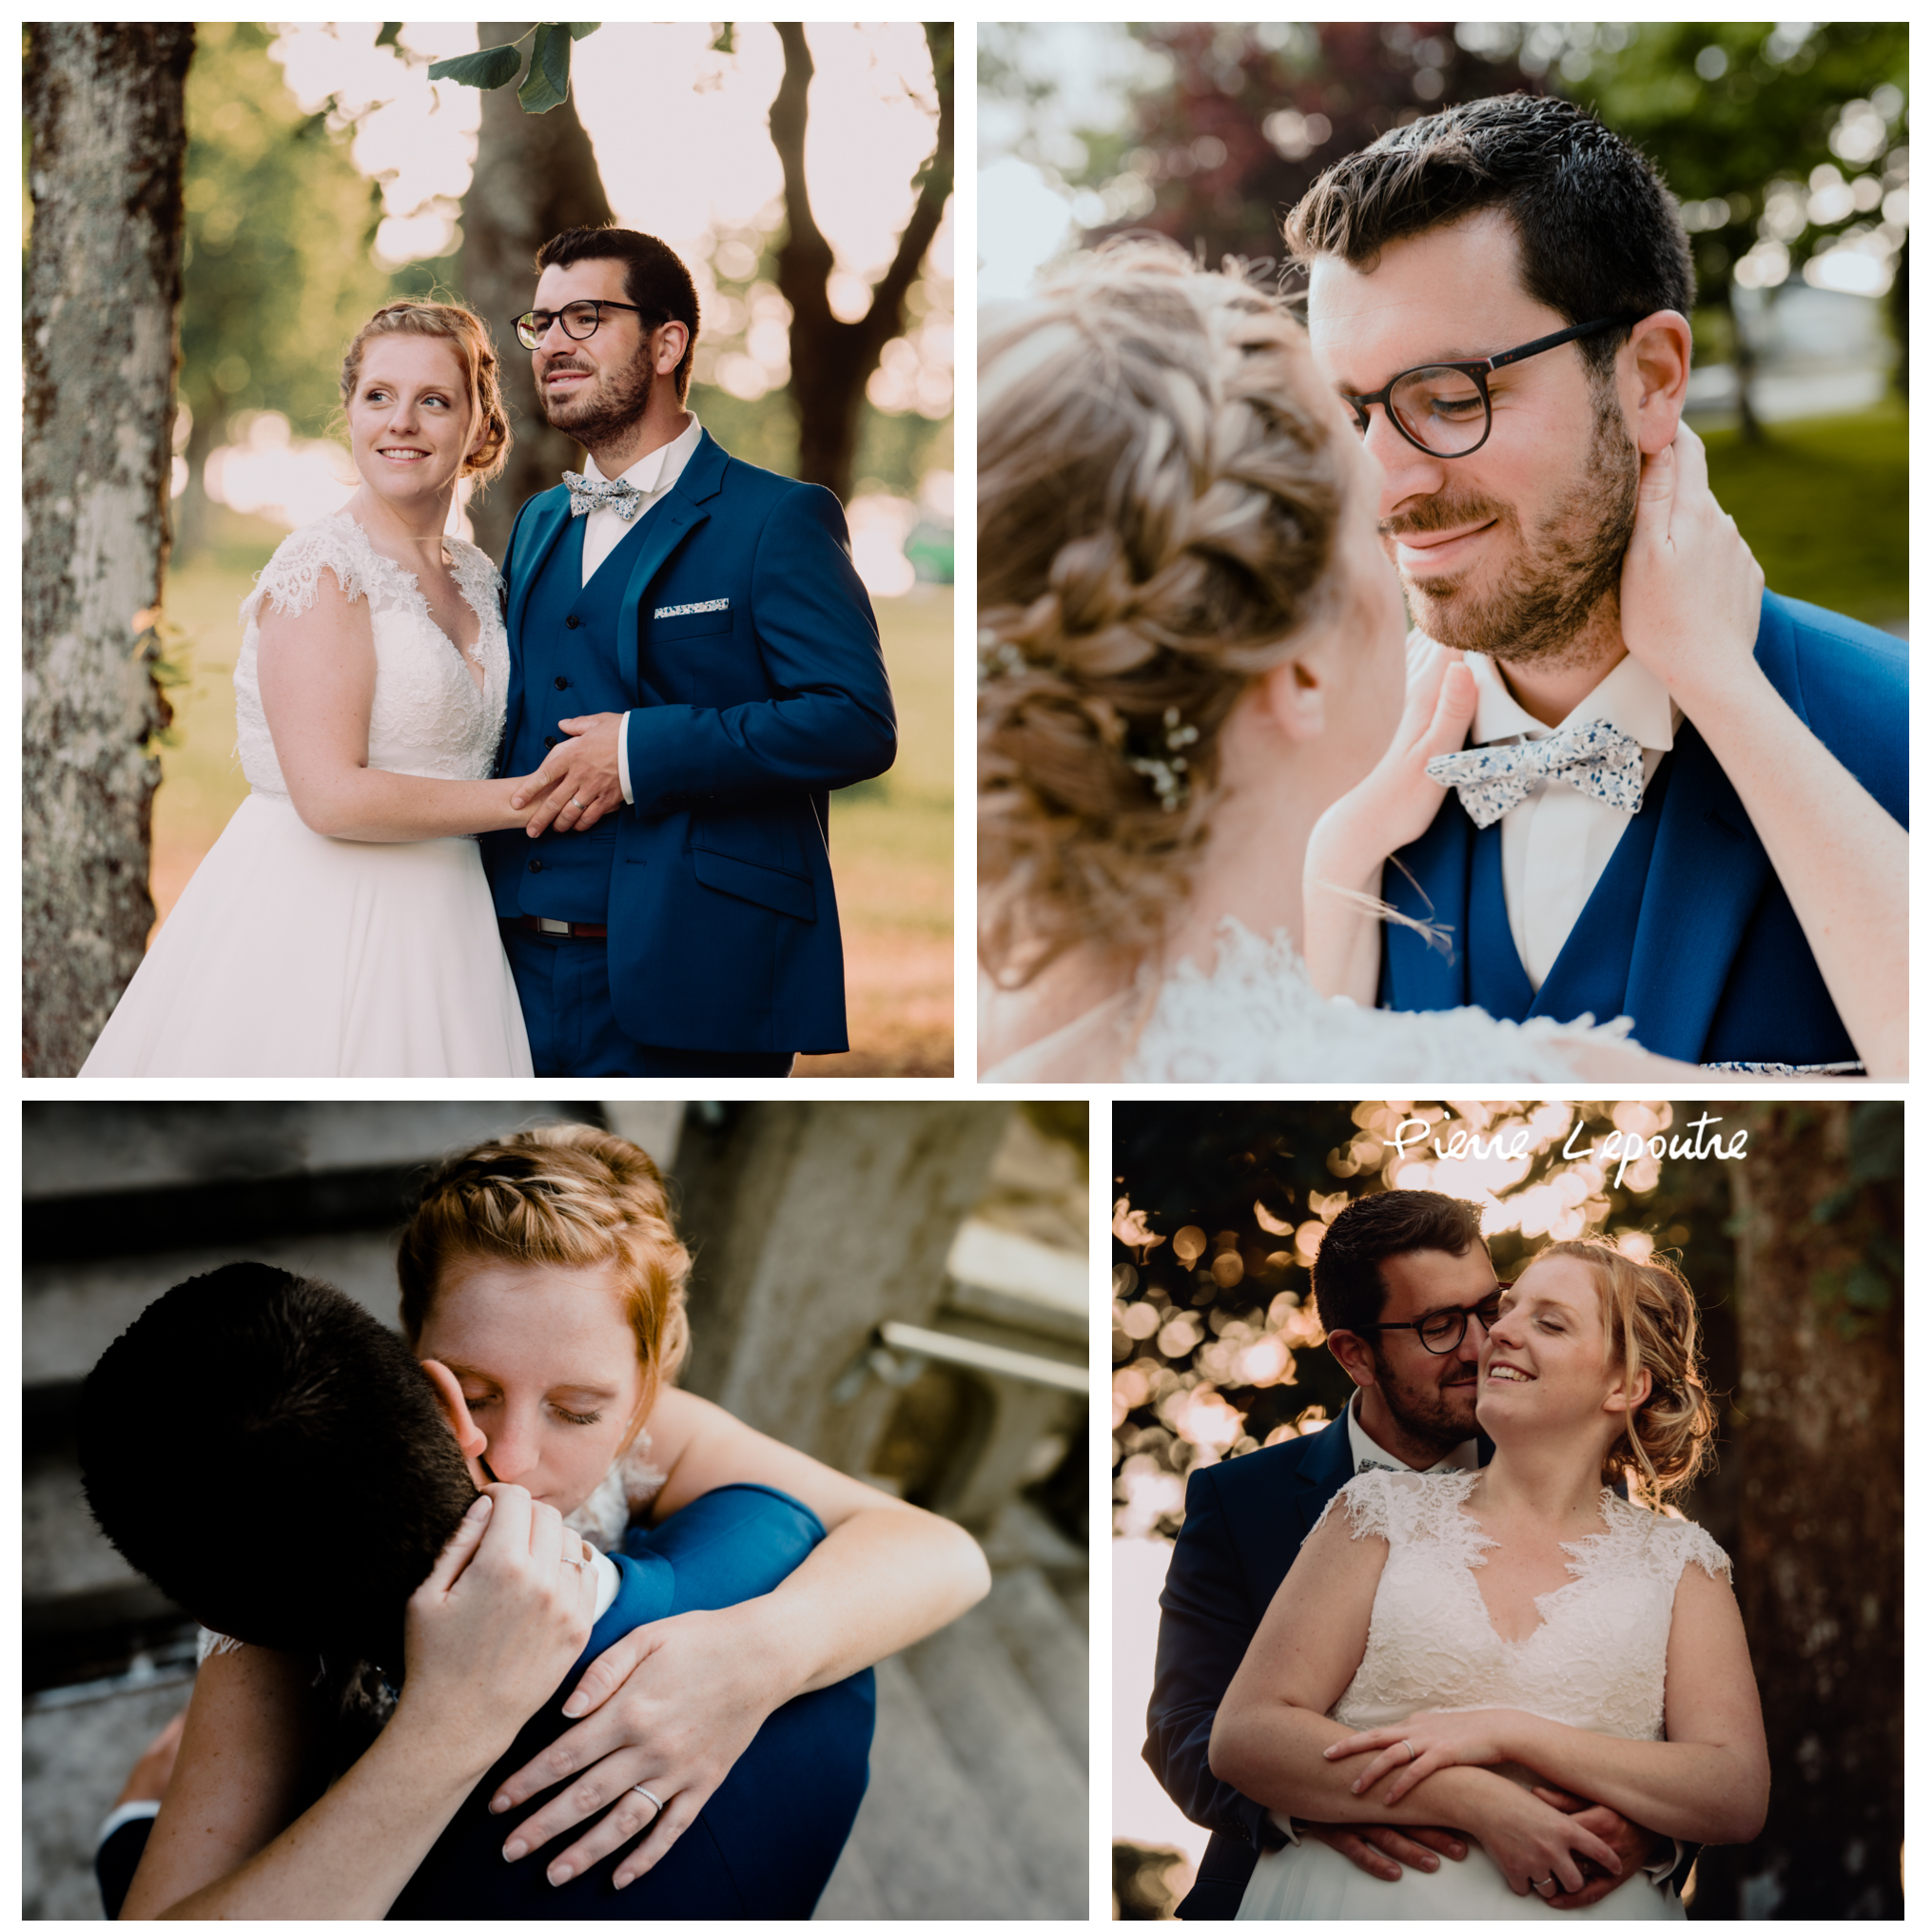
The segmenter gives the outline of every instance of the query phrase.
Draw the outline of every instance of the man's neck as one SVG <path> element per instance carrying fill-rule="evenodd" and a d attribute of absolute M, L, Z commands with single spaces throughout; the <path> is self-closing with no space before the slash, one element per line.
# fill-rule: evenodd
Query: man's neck
<path fill-rule="evenodd" d="M 612 439 L 596 446 L 586 446 L 601 476 L 613 480 L 657 449 L 676 440 L 686 430 L 692 420 L 690 412 L 679 406 L 668 411 L 653 407 Z"/>
<path fill-rule="evenodd" d="M 1358 1390 L 1354 1406 L 1355 1420 L 1371 1441 L 1395 1459 L 1418 1472 L 1430 1470 L 1453 1453 L 1458 1444 L 1438 1442 L 1415 1435 L 1398 1421 L 1375 1387 Z"/>
<path fill-rule="evenodd" d="M 1591 693 L 1628 654 L 1621 632 L 1620 612 L 1614 597 L 1598 607 L 1585 626 L 1568 644 L 1545 656 L 1522 660 L 1493 659 L 1510 693 L 1529 714 L 1542 724 L 1554 729 Z"/>

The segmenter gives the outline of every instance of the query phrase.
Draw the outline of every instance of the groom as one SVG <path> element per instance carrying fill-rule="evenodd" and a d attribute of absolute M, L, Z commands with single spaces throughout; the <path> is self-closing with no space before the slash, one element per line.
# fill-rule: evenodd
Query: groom
<path fill-rule="evenodd" d="M 895 755 L 895 720 L 873 614 L 850 560 L 844 516 L 832 495 L 730 459 L 685 407 L 698 326 L 696 291 L 681 260 L 656 238 L 614 226 L 566 230 L 538 250 L 535 307 L 517 321 L 546 419 L 589 451 L 587 469 L 520 507 L 504 562 L 512 670 L 500 771 L 530 774 L 514 802 L 537 806 L 526 829 L 485 835 L 484 859 L 539 1075 L 789 1074 L 794 1053 L 847 1050 L 842 950 L 827 846 L 828 792 L 886 771 Z"/>
<path fill-rule="evenodd" d="M 1314 1266 L 1314 1290 L 1331 1351 L 1358 1387 L 1343 1416 L 1321 1431 L 1194 1472 L 1187 1486 L 1186 1516 L 1167 1571 L 1144 1758 L 1181 1812 L 1214 1833 L 1193 1888 L 1179 1909 L 1181 1918 L 1234 1919 L 1259 1851 L 1286 1842 L 1266 1805 L 1215 1778 L 1207 1764 L 1216 1711 L 1272 1598 L 1327 1503 L 1352 1476 L 1371 1468 L 1435 1472 L 1475 1469 L 1491 1453 L 1475 1427 L 1476 1356 L 1499 1291 L 1474 1204 L 1421 1190 L 1403 1189 L 1360 1197 L 1338 1215 L 1326 1233 Z M 1402 1863 L 1426 1871 L 1469 1851 L 1454 1832 L 1302 1825 L 1372 1875 L 1395 1882 Z M 1577 1894 L 1555 1893 L 1554 1909 L 1591 1904 L 1641 1869 L 1671 1880 L 1679 1850 L 1600 1805 L 1579 1808 L 1585 1825 L 1617 1850 L 1625 1878 L 1594 1877 Z"/>
<path fill-rule="evenodd" d="M 1693 265 L 1677 206 L 1644 156 L 1571 103 L 1512 94 L 1476 101 L 1413 123 L 1330 167 L 1287 220 L 1289 250 L 1309 271 L 1309 336 L 1322 381 L 1351 399 L 1383 473 L 1380 524 L 1423 634 L 1470 653 L 1478 699 L 1469 743 L 1535 762 L 1499 799 L 1446 802 L 1426 833 L 1388 862 L 1382 894 L 1402 915 L 1452 928 L 1453 948 L 1435 951 L 1414 925 L 1384 924 L 1380 1004 L 1411 1011 L 1476 1005 L 1504 1019 L 1631 1016 L 1646 1048 L 1688 1062 L 1780 1072 L 1853 1070 L 1858 1058 L 1761 841 L 1712 748 L 1623 641 L 1618 583 L 1635 512 L 1639 461 L 1672 442 L 1689 369 Z M 1906 654 L 1903 642 L 1860 623 L 1765 592 L 1754 654 L 1771 686 L 1866 791 L 1902 825 L 1906 816 Z M 1634 781 L 1611 799 L 1585 763 L 1538 749 L 1565 727 L 1616 729 Z M 1449 399 L 1439 364 L 1532 350 L 1487 373 L 1488 405 L 1466 376 Z"/>

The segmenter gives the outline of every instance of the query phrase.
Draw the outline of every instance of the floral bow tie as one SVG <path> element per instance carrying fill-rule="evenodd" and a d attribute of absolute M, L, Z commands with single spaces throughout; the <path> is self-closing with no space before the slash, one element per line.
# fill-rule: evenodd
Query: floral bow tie
<path fill-rule="evenodd" d="M 572 517 L 580 517 L 596 508 L 609 508 L 627 523 L 635 517 L 645 494 L 634 485 L 623 479 L 593 479 L 578 472 L 565 472 L 562 478 L 570 493 Z"/>
<path fill-rule="evenodd" d="M 1644 788 L 1644 757 L 1641 743 L 1606 721 L 1595 719 L 1567 726 L 1544 739 L 1512 745 L 1496 745 L 1438 756 L 1427 762 L 1427 774 L 1441 785 L 1455 788 L 1466 810 L 1478 828 L 1488 827 L 1524 800 L 1539 781 L 1561 781 L 1603 804 L 1632 817 L 1641 810 Z"/>

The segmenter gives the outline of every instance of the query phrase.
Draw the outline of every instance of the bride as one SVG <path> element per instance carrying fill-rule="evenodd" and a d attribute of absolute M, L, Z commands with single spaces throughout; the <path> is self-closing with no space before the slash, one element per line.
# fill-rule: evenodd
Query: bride
<path fill-rule="evenodd" d="M 1488 1467 L 1469 1473 L 1364 1473 L 1335 1496 L 1276 1595 L 1218 1712 L 1209 1753 L 1214 1771 L 1287 1820 L 1451 1826 L 1473 1835 L 1478 1852 L 1388 1887 L 1313 1838 L 1260 1855 L 1239 1918 L 1529 1918 L 1585 1883 L 1584 1860 L 1619 1871 L 1616 1856 L 1574 1816 L 1533 1794 L 1552 1786 L 1612 1809 L 1663 1837 L 1698 1843 L 1743 1843 L 1763 1828 L 1770 1777 L 1756 1686 L 1724 1553 L 1702 1529 L 1617 1497 L 1609 1483 L 1662 1497 L 1690 1480 L 1705 1459 L 1714 1420 L 1698 1371 L 1695 1300 L 1681 1273 L 1661 1259 L 1639 1264 L 1605 1241 L 1550 1245 L 1504 1294 L 1480 1353 L 1477 1418 L 1496 1448 Z M 1596 1917 L 1682 1918 L 1682 1903 L 1636 1874 L 1581 1913 Z"/>
<path fill-rule="evenodd" d="M 358 332 L 342 364 L 341 390 L 361 485 L 342 511 L 300 529 L 283 541 L 241 610 L 245 629 L 235 674 L 240 761 L 252 789 L 183 893 L 81 1070 L 84 1075 L 527 1075 L 533 1070 L 523 1023 L 473 834 L 524 824 L 537 806 L 512 810 L 515 778 L 494 778 L 510 668 L 496 570 L 479 549 L 444 535 L 459 478 L 484 482 L 501 470 L 511 439 L 492 345 L 479 319 L 458 305 L 400 301 L 381 307 Z"/>
<path fill-rule="evenodd" d="M 1405 710 L 1404 605 L 1376 530 L 1379 474 L 1335 400 L 1321 394 L 1301 330 L 1279 302 L 1235 274 L 1200 271 L 1174 245 L 1138 242 L 1106 247 L 984 329 L 980 386 L 980 895 L 982 1079 L 992 1081 L 1229 1081 L 1402 1078 L 1627 1079 L 1677 1068 L 1621 1042 L 1625 1024 L 1502 1023 L 1474 1008 L 1432 1014 L 1375 1011 L 1376 887 L 1385 856 L 1425 831 L 1446 794 L 1423 767 L 1461 746 L 1476 702 L 1473 677 L 1450 654 L 1420 638 Z M 1667 520 L 1666 541 L 1645 544 L 1644 602 L 1696 616 L 1707 634 L 1752 635 L 1763 574 L 1708 494 L 1639 508 Z M 1851 921 L 1808 935 L 1816 952 L 1861 945 Z M 1842 864 L 1823 838 L 1799 857 L 1823 871 Z"/>

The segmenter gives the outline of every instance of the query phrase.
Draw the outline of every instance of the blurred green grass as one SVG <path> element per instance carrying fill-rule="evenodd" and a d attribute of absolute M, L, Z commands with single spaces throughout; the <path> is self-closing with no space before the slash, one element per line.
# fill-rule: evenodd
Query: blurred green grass
<path fill-rule="evenodd" d="M 1712 490 L 1750 545 L 1773 591 L 1877 625 L 1895 623 L 1908 615 L 1908 411 L 1897 399 L 1857 414 L 1769 424 L 1761 444 L 1747 445 L 1733 429 L 1706 434 Z"/>
<path fill-rule="evenodd" d="M 878 600 L 877 613 L 900 724 L 900 752 L 889 773 L 832 796 L 830 847 L 847 961 L 851 1053 L 802 1062 L 799 1070 L 816 1075 L 946 1075 L 952 1071 L 952 652 L 954 592 L 948 587 L 920 585 L 904 597 Z M 165 607 L 175 631 L 168 655 L 184 680 L 169 691 L 176 720 L 162 752 L 163 780 L 155 800 L 152 889 L 163 918 L 248 789 L 234 757 L 233 666 L 242 636 L 235 611 L 280 537 L 273 527 L 218 511 L 213 544 L 168 573 Z"/>

